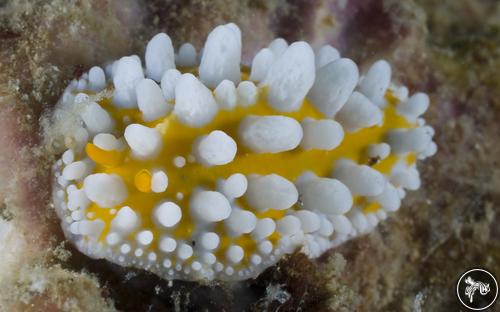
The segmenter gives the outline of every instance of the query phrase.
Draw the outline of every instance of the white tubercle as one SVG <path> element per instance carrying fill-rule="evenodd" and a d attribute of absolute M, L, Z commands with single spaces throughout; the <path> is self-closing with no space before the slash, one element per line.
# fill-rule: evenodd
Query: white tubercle
<path fill-rule="evenodd" d="M 126 254 L 130 253 L 131 249 L 131 245 L 129 243 L 125 243 L 120 246 L 120 253 L 124 255 L 128 255 Z"/>
<path fill-rule="evenodd" d="M 87 84 L 88 84 L 86 79 L 82 77 L 82 78 L 79 79 L 77 83 L 76 89 L 78 90 L 82 90 L 82 91 L 86 89 L 87 89 Z"/>
<path fill-rule="evenodd" d="M 232 245 L 228 247 L 226 253 L 226 257 L 231 263 L 235 264 L 240 263 L 244 256 L 244 251 L 240 246 L 236 245 Z"/>
<path fill-rule="evenodd" d="M 321 254 L 322 250 L 320 245 L 321 239 L 310 234 L 306 234 L 305 236 L 304 234 L 304 241 L 301 250 L 304 254 L 311 258 L 315 258 L 319 256 Z"/>
<path fill-rule="evenodd" d="M 401 200 L 400 198 L 397 190 L 391 183 L 387 182 L 386 186 L 383 192 L 379 195 L 374 197 L 370 197 L 369 199 L 378 203 L 383 207 L 383 209 L 390 212 L 398 210 L 401 204 Z"/>
<path fill-rule="evenodd" d="M 139 109 L 142 113 L 143 120 L 147 122 L 156 120 L 167 115 L 167 113 L 171 111 L 172 106 L 167 103 L 164 97 L 161 89 L 156 82 L 150 79 L 144 79 L 138 83 L 136 87 L 136 93 L 138 105 Z"/>
<path fill-rule="evenodd" d="M 402 102 L 406 102 L 408 99 L 409 91 L 407 87 L 405 86 L 400 86 L 392 85 L 392 89 L 390 85 L 390 87 L 393 91 L 394 96 L 397 98 Z"/>
<path fill-rule="evenodd" d="M 78 92 L 76 95 L 74 94 L 75 88 L 76 87 L 72 84 L 66 88 L 61 99 L 62 104 L 67 107 L 69 105 L 75 104 L 80 105 L 90 101 L 90 96 L 86 93 L 82 92 Z M 73 82 L 75 81 L 74 79 Z"/>
<path fill-rule="evenodd" d="M 306 233 L 311 233 L 316 231 L 320 228 L 321 224 L 321 220 L 317 214 L 311 211 L 305 210 L 300 210 L 295 213 L 295 216 L 298 217 L 301 222 L 301 227 L 303 232 Z"/>
<path fill-rule="evenodd" d="M 87 197 L 83 189 L 78 189 L 71 192 L 68 191 L 68 201 L 67 206 L 69 210 L 73 211 L 78 209 L 83 210 L 87 209 L 90 204 L 90 201 Z"/>
<path fill-rule="evenodd" d="M 165 191 L 167 189 L 168 185 L 168 177 L 166 173 L 162 170 L 156 170 L 152 172 L 151 181 L 151 190 L 156 193 L 161 193 Z"/>
<path fill-rule="evenodd" d="M 292 234 L 287 235 L 283 235 L 278 242 L 279 250 L 278 252 L 275 251 L 276 256 L 274 257 L 278 256 L 279 258 L 279 253 L 286 254 L 291 254 L 299 247 L 303 246 L 306 242 L 306 237 L 304 233 L 300 229 L 296 232 Z M 303 251 L 307 255 L 309 255 L 307 251 Z"/>
<path fill-rule="evenodd" d="M 180 78 L 175 88 L 175 100 L 174 113 L 183 124 L 192 127 L 200 127 L 210 122 L 216 115 L 218 108 L 210 90 L 194 76 L 191 74 L 183 74 Z"/>
<path fill-rule="evenodd" d="M 273 249 L 273 245 L 272 244 L 269 240 L 265 240 L 265 241 L 260 242 L 257 247 L 258 250 L 261 254 L 266 255 L 270 254 L 271 253 Z"/>
<path fill-rule="evenodd" d="M 429 136 L 433 137 L 435 135 L 435 131 L 433 127 L 423 124 L 420 126 L 426 131 Z"/>
<path fill-rule="evenodd" d="M 212 232 L 205 232 L 201 234 L 199 238 L 199 242 L 201 247 L 207 250 L 213 250 L 217 248 L 219 246 L 220 240 L 219 236 L 216 233 Z"/>
<path fill-rule="evenodd" d="M 351 95 L 346 103 L 335 116 L 335 119 L 340 122 L 347 132 L 355 132 L 363 128 L 374 126 L 382 122 L 382 113 L 378 106 L 374 104 L 365 96 L 355 90 Z"/>
<path fill-rule="evenodd" d="M 324 45 L 317 51 L 315 57 L 315 61 L 316 69 L 318 69 L 340 58 L 340 54 L 337 49 L 333 48 L 331 45 Z"/>
<path fill-rule="evenodd" d="M 366 214 L 367 221 L 370 227 L 370 228 L 374 228 L 378 223 L 378 218 L 377 218 L 375 213 L 370 213 Z"/>
<path fill-rule="evenodd" d="M 257 88 L 252 81 L 243 81 L 238 84 L 237 91 L 238 104 L 244 107 L 250 106 L 256 103 L 258 91 Z"/>
<path fill-rule="evenodd" d="M 87 173 L 88 169 L 86 164 L 82 161 L 76 161 L 66 166 L 63 170 L 62 175 L 65 179 L 70 181 L 73 180 L 77 180 L 83 178 Z"/>
<path fill-rule="evenodd" d="M 106 79 L 105 74 L 102 68 L 98 66 L 93 66 L 89 71 L 89 89 L 95 92 L 98 92 L 102 90 L 106 87 Z"/>
<path fill-rule="evenodd" d="M 178 224 L 182 217 L 182 212 L 180 207 L 176 204 L 172 202 L 168 201 L 161 203 L 154 209 L 153 214 L 153 218 L 157 224 L 165 228 L 170 228 Z"/>
<path fill-rule="evenodd" d="M 287 48 L 285 52 L 271 65 L 265 79 L 262 81 L 261 85 L 268 86 L 268 100 L 270 105 L 278 111 L 287 112 L 295 111 L 299 109 L 303 100 L 313 85 L 315 78 L 314 53 L 309 45 L 304 42 L 295 42 Z"/>
<path fill-rule="evenodd" d="M 268 49 L 272 51 L 273 54 L 275 59 L 279 57 L 286 51 L 288 47 L 288 43 L 282 38 L 277 38 L 270 42 L 269 46 L 268 44 Z"/>
<path fill-rule="evenodd" d="M 205 223 L 217 222 L 228 218 L 231 212 L 231 208 L 230 204 L 226 198 L 221 193 L 213 191 L 197 191 L 191 196 L 190 208 L 190 212 L 193 218 Z"/>
<path fill-rule="evenodd" d="M 203 252 L 200 257 L 203 262 L 209 265 L 211 265 L 215 264 L 217 260 L 216 256 L 212 253 L 208 252 Z"/>
<path fill-rule="evenodd" d="M 395 167 L 391 175 L 391 182 L 397 186 L 401 186 L 409 190 L 417 190 L 420 186 L 421 183 L 419 173 L 415 168 L 411 168 Z"/>
<path fill-rule="evenodd" d="M 262 176 L 250 176 L 248 182 L 248 188 L 245 197 L 249 205 L 261 212 L 271 209 L 283 210 L 289 208 L 297 202 L 298 198 L 298 192 L 294 184 L 281 176 L 274 174 Z"/>
<path fill-rule="evenodd" d="M 229 218 L 224 221 L 226 228 L 232 236 L 237 236 L 248 233 L 252 232 L 256 226 L 257 220 L 256 216 L 250 211 L 244 210 L 237 208 L 233 208 Z"/>
<path fill-rule="evenodd" d="M 114 122 L 112 118 L 109 113 L 105 110 L 98 104 L 94 102 L 90 102 L 86 107 L 82 113 L 81 116 L 84 122 L 86 127 L 91 134 L 94 134 L 102 132 L 111 132 L 114 126 Z"/>
<path fill-rule="evenodd" d="M 370 144 L 368 147 L 367 151 L 368 157 L 373 158 L 377 158 L 381 160 L 382 160 L 389 156 L 391 151 L 390 145 L 386 143 L 380 143 L 378 144 Z"/>
<path fill-rule="evenodd" d="M 141 246 L 138 241 L 139 246 L 138 247 L 140 248 L 136 248 L 133 253 L 133 255 L 137 258 L 141 258 L 144 254 L 144 249 L 140 247 L 144 247 L 146 246 Z"/>
<path fill-rule="evenodd" d="M 378 220 L 383 220 L 387 219 L 388 216 L 386 211 L 384 210 L 380 210 L 376 212 L 376 216 L 380 219 Z"/>
<path fill-rule="evenodd" d="M 258 254 L 253 254 L 250 258 L 250 263 L 251 261 L 252 265 L 257 266 L 261 264 L 262 263 L 262 259 L 261 256 L 257 255 Z"/>
<path fill-rule="evenodd" d="M 162 236 L 159 241 L 158 246 L 159 250 L 165 253 L 169 253 L 175 250 L 177 246 L 177 241 L 173 238 L 169 236 Z"/>
<path fill-rule="evenodd" d="M 75 154 L 73 150 L 69 149 L 63 153 L 62 158 L 63 163 L 67 165 L 73 162 L 74 160 Z"/>
<path fill-rule="evenodd" d="M 408 117 L 413 121 L 424 113 L 428 109 L 429 105 L 429 98 L 427 94 L 419 92 L 413 95 L 405 102 L 401 102 L 397 107 L 397 111 L 401 114 Z"/>
<path fill-rule="evenodd" d="M 237 93 L 236 88 L 234 82 L 228 80 L 224 80 L 215 88 L 214 93 L 215 99 L 219 107 L 220 108 L 226 110 L 232 110 L 236 106 L 237 100 Z"/>
<path fill-rule="evenodd" d="M 90 102 L 90 97 L 87 93 L 80 92 L 75 95 L 71 94 L 74 90 L 70 88 L 69 90 L 65 92 L 65 98 L 67 98 L 64 105 L 69 105 L 73 104 L 78 105 L 85 105 L 86 103 Z"/>
<path fill-rule="evenodd" d="M 120 149 L 120 142 L 118 141 L 114 135 L 107 133 L 100 133 L 93 137 L 93 144 L 100 148 L 100 149 L 108 151 L 116 150 Z"/>
<path fill-rule="evenodd" d="M 146 246 L 150 245 L 153 240 L 154 237 L 152 232 L 148 230 L 144 230 L 137 233 L 136 238 L 137 241 L 139 245 Z"/>
<path fill-rule="evenodd" d="M 278 220 L 276 224 L 276 228 L 279 233 L 283 235 L 287 235 L 287 236 L 295 234 L 301 230 L 301 222 L 299 218 L 295 216 L 291 215 L 288 215 Z"/>
<path fill-rule="evenodd" d="M 350 233 L 352 229 L 352 225 L 351 222 L 346 216 L 342 215 L 334 215 L 329 217 L 335 231 L 335 232 L 346 235 Z"/>
<path fill-rule="evenodd" d="M 74 223 L 78 224 L 78 230 L 79 234 L 84 235 L 86 235 L 92 237 L 93 239 L 97 239 L 100 234 L 103 230 L 105 226 L 105 224 L 102 220 L 99 219 L 90 221 L 88 220 L 84 220 Z"/>
<path fill-rule="evenodd" d="M 385 177 L 378 171 L 366 165 L 357 165 L 352 160 L 342 159 L 336 162 L 333 176 L 338 179 L 347 186 L 352 193 L 356 195 L 367 196 L 376 196 L 382 193 L 385 187 L 386 183 Z"/>
<path fill-rule="evenodd" d="M 406 197 L 406 193 L 405 189 L 396 181 L 396 183 L 398 183 L 399 187 L 397 188 L 398 194 L 400 198 L 400 199 L 404 199 Z M 393 182 L 392 180 L 391 182 Z"/>
<path fill-rule="evenodd" d="M 65 187 L 68 186 L 69 182 L 69 181 L 65 179 L 61 174 L 60 176 L 58 176 L 56 180 L 59 186 Z M 64 199 L 64 194 L 61 189 L 61 192 L 56 192 L 58 193 L 57 196 L 62 199 L 63 197 Z"/>
<path fill-rule="evenodd" d="M 193 261 L 191 264 L 192 269 L 195 271 L 200 271 L 202 267 L 201 263 L 198 261 Z"/>
<path fill-rule="evenodd" d="M 163 74 L 169 69 L 175 68 L 175 56 L 174 51 L 170 37 L 164 33 L 159 33 L 152 38 L 148 43 L 146 49 L 145 55 L 146 71 L 148 77 L 158 82 L 161 80 Z"/>
<path fill-rule="evenodd" d="M 186 164 L 186 158 L 181 156 L 177 156 L 173 158 L 173 163 L 175 167 L 179 168 L 183 168 Z"/>
<path fill-rule="evenodd" d="M 156 156 L 159 152 L 161 148 L 162 144 L 161 137 L 160 133 L 154 128 L 150 128 L 139 124 L 131 124 L 126 127 L 124 132 L 124 136 L 127 143 L 132 150 L 134 157 L 142 159 L 147 159 Z"/>
<path fill-rule="evenodd" d="M 317 176 L 314 172 L 307 170 L 305 171 L 304 171 L 296 178 L 295 185 L 300 189 L 304 184 L 314 180 L 318 177 Z"/>
<path fill-rule="evenodd" d="M 369 224 L 367 219 L 365 215 L 358 209 L 354 209 L 350 212 L 349 217 L 349 219 L 352 225 L 357 231 L 361 233 L 365 233 L 369 228 Z"/>
<path fill-rule="evenodd" d="M 423 152 L 429 145 L 432 141 L 432 137 L 430 133 L 423 127 L 418 128 L 406 129 L 400 129 L 392 130 L 388 133 L 387 138 L 387 142 L 391 147 L 392 152 L 398 154 L 402 154 L 410 152 L 414 152 L 419 153 Z"/>
<path fill-rule="evenodd" d="M 96 203 L 103 208 L 111 208 L 120 204 L 126 199 L 128 195 L 127 188 L 121 177 L 115 174 L 95 173 L 97 174 L 88 175 L 83 182 L 83 188 L 87 197 L 92 201 Z"/>
<path fill-rule="evenodd" d="M 316 78 L 314 84 L 309 92 L 308 97 L 314 106 L 320 110 L 325 116 L 331 118 L 342 108 L 349 98 L 358 82 L 359 76 L 358 68 L 352 60 L 345 58 L 340 58 L 318 69 L 316 73 Z"/>
<path fill-rule="evenodd" d="M 268 71 L 274 61 L 274 55 L 272 51 L 268 48 L 264 48 L 257 53 L 253 59 L 251 69 L 250 77 L 249 79 L 256 82 L 260 82 L 265 78 Z"/>
<path fill-rule="evenodd" d="M 136 229 L 139 225 L 140 221 L 138 216 L 136 212 L 128 206 L 123 206 L 125 207 L 120 208 L 111 222 L 111 230 L 119 233 L 124 236 L 128 235 L 130 233 Z"/>
<path fill-rule="evenodd" d="M 190 43 L 185 43 L 180 46 L 178 53 L 178 55 L 176 60 L 176 64 L 181 67 L 187 67 L 196 66 L 197 64 L 197 55 L 195 47 Z"/>
<path fill-rule="evenodd" d="M 241 34 L 238 27 L 234 24 L 227 24 L 218 26 L 210 32 L 205 43 L 199 69 L 199 75 L 202 82 L 210 88 L 214 88 L 222 81 L 226 79 L 238 83 L 240 80 L 241 45 Z"/>
<path fill-rule="evenodd" d="M 304 208 L 310 210 L 317 210 L 329 215 L 334 214 L 344 214 L 351 208 L 353 201 L 351 193 L 345 185 L 336 179 L 326 178 L 316 178 L 308 182 L 304 183 L 300 186 L 301 199 Z"/>
<path fill-rule="evenodd" d="M 193 254 L 193 248 L 189 245 L 185 243 L 180 243 L 177 249 L 177 255 L 178 259 L 182 260 L 186 260 L 190 258 Z"/>
<path fill-rule="evenodd" d="M 77 186 L 73 184 L 71 184 L 67 186 L 66 189 L 66 193 L 69 194 L 73 192 L 78 190 Z"/>
<path fill-rule="evenodd" d="M 211 166 L 222 165 L 230 163 L 234 158 L 236 156 L 237 148 L 236 142 L 224 132 L 216 129 L 209 134 L 201 137 L 195 142 L 193 149 L 194 154 L 198 162 L 206 166 Z"/>
<path fill-rule="evenodd" d="M 218 180 L 217 186 L 217 190 L 229 199 L 240 198 L 246 191 L 248 186 L 248 182 L 246 176 L 240 173 L 237 173 L 232 175 L 226 179 L 222 179 Z"/>
<path fill-rule="evenodd" d="M 302 121 L 303 137 L 300 144 L 303 149 L 308 150 L 312 149 L 331 150 L 340 145 L 344 137 L 344 132 L 342 126 L 336 121 L 328 119 L 318 120 L 314 120 L 310 118 L 307 118 Z"/>
<path fill-rule="evenodd" d="M 419 159 L 425 159 L 426 157 L 430 157 L 434 155 L 437 151 L 437 145 L 435 142 L 431 142 L 423 152 L 419 155 Z"/>
<path fill-rule="evenodd" d="M 266 116 L 255 116 L 251 115 L 246 117 L 241 123 L 239 129 L 239 137 L 244 145 L 254 152 L 259 153 L 278 153 L 294 149 L 300 144 L 303 134 L 301 125 L 294 119 L 289 117 L 276 115 Z"/>
<path fill-rule="evenodd" d="M 269 218 L 264 218 L 258 220 L 254 229 L 251 234 L 252 238 L 256 241 L 260 241 L 266 238 L 271 235 L 275 231 L 276 227 L 276 225 L 273 219 Z"/>
<path fill-rule="evenodd" d="M 135 92 L 135 87 L 138 82 L 144 78 L 143 70 L 140 62 L 133 56 L 129 56 L 127 57 L 122 57 L 120 60 L 116 61 L 114 66 L 113 82 L 115 89 L 113 97 L 113 104 L 118 107 L 125 108 L 133 108 L 137 106 L 137 100 Z"/>
<path fill-rule="evenodd" d="M 334 230 L 333 224 L 332 224 L 330 220 L 328 220 L 326 216 L 322 215 L 321 217 L 320 215 L 320 228 L 318 229 L 318 233 L 326 237 L 327 237 L 333 234 Z"/>
<path fill-rule="evenodd" d="M 169 269 L 168 274 L 170 276 L 172 276 L 174 274 L 174 270 L 172 268 L 172 260 L 168 258 L 165 258 L 162 263 L 162 266 L 167 269 Z"/>
<path fill-rule="evenodd" d="M 117 233 L 111 232 L 106 237 L 106 243 L 111 246 L 115 246 L 122 241 L 122 240 L 121 236 Z"/>
<path fill-rule="evenodd" d="M 147 258 L 150 263 L 155 263 L 157 259 L 157 254 L 154 252 L 150 252 L 147 254 Z"/>
<path fill-rule="evenodd" d="M 384 107 L 385 101 L 384 96 L 389 85 L 391 80 L 391 68 L 388 62 L 384 60 L 379 60 L 372 65 L 362 80 L 361 80 L 359 89 L 361 93 L 368 97 L 372 102 L 380 107 Z"/>
<path fill-rule="evenodd" d="M 175 88 L 178 81 L 182 74 L 176 69 L 168 69 L 163 75 L 161 79 L 161 89 L 164 97 L 167 101 L 171 101 L 175 99 Z"/>

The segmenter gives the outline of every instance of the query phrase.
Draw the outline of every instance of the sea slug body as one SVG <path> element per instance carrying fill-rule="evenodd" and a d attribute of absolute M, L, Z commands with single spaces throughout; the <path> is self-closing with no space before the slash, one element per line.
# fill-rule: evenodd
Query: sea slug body
<path fill-rule="evenodd" d="M 66 237 L 83 253 L 93 258 L 103 258 L 120 265 L 146 269 L 166 279 L 197 280 L 242 280 L 255 277 L 281 259 L 283 255 L 300 251 L 313 258 L 346 241 L 370 231 L 390 213 L 398 210 L 407 190 L 417 190 L 421 184 L 416 162 L 435 154 L 434 132 L 421 116 L 429 106 L 429 96 L 419 92 L 409 96 L 406 88 L 391 82 L 391 67 L 385 60 L 377 61 L 364 73 L 352 60 L 342 57 L 336 49 L 327 45 L 315 51 L 305 42 L 288 43 L 280 37 L 257 53 L 250 68 L 241 65 L 242 33 L 234 23 L 216 27 L 208 36 L 201 56 L 189 42 L 175 50 L 169 37 L 163 33 L 154 36 L 147 45 L 143 61 L 137 56 L 125 56 L 102 67 L 95 67 L 67 87 L 53 114 L 53 123 L 65 125 L 63 133 L 66 150 L 54 165 L 53 201 Z"/>

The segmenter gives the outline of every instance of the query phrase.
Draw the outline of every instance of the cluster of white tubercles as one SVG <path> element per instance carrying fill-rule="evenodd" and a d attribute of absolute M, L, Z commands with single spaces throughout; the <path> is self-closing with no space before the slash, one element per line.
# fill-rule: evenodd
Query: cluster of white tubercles
<path fill-rule="evenodd" d="M 391 68 L 385 60 L 375 62 L 364 76 L 360 76 L 357 65 L 350 59 L 344 58 L 332 46 L 324 46 L 316 52 L 305 42 L 288 43 L 279 38 L 256 54 L 251 65 L 249 80 L 241 81 L 241 32 L 235 24 L 217 26 L 209 35 L 200 56 L 191 44 L 183 44 L 176 54 L 167 34 L 158 34 L 147 44 L 144 69 L 139 56 L 128 56 L 108 64 L 104 69 L 94 67 L 67 88 L 54 115 L 59 122 L 69 124 L 65 139 L 68 149 L 55 166 L 54 201 L 66 235 L 87 255 L 149 270 L 166 278 L 191 280 L 202 279 L 238 280 L 253 277 L 275 263 L 285 254 L 299 249 L 311 257 L 316 257 L 326 250 L 371 229 L 390 212 L 398 210 L 406 189 L 415 190 L 421 183 L 415 164 L 406 160 L 413 155 L 420 159 L 433 155 L 436 151 L 432 128 L 420 117 L 430 105 L 427 95 L 419 92 L 408 98 L 408 89 L 391 84 Z M 414 126 L 389 130 L 383 140 L 366 145 L 361 157 L 379 162 L 393 155 L 398 159 L 388 174 L 345 157 L 336 157 L 330 172 L 321 177 L 305 169 L 301 176 L 288 179 L 273 172 L 271 164 L 260 164 L 266 174 L 244 174 L 232 172 L 217 179 L 215 189 L 199 184 L 184 203 L 184 193 L 159 200 L 152 211 L 146 212 L 126 204 L 137 190 L 130 186 L 130 178 L 123 177 L 123 171 L 113 169 L 125 152 L 128 161 L 149 163 L 161 157 L 171 146 L 165 141 L 166 121 L 170 116 L 186 127 L 200 129 L 210 124 L 219 112 L 252 107 L 263 97 L 274 113 L 270 115 L 248 114 L 238 121 L 237 131 L 218 129 L 197 136 L 190 147 L 191 153 L 162 160 L 181 172 L 186 166 L 199 165 L 202 171 L 236 162 L 241 152 L 255 154 L 306 153 L 313 150 L 332 151 L 344 144 L 350 134 L 384 125 L 384 109 L 388 104 L 388 91 L 397 99 L 396 113 Z M 151 192 L 160 196 L 180 181 L 169 180 L 167 170 L 159 165 L 143 175 L 136 175 L 136 186 L 142 192 Z M 300 110 L 306 98 L 324 117 L 320 119 L 305 117 L 299 121 L 288 114 Z M 141 121 L 126 114 L 118 120 L 99 100 L 108 100 L 114 111 L 133 110 L 140 113 Z M 108 210 L 111 220 L 108 227 L 103 219 L 88 211 L 91 204 Z M 176 231 L 185 226 L 192 226 L 191 237 L 177 237 Z M 256 248 L 247 249 L 236 241 L 245 236 Z M 181 71 L 199 65 L 199 76 Z M 375 204 L 377 209 L 365 211 L 364 207 Z M 101 164 L 95 157 L 104 157 Z"/>

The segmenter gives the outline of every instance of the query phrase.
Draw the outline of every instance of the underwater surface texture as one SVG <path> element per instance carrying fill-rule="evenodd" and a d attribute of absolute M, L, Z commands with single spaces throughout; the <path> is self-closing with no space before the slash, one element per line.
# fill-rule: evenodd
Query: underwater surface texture
<path fill-rule="evenodd" d="M 484 267 L 498 274 L 500 270 L 500 145 L 497 140 L 500 133 L 500 2 L 492 0 L 405 0 L 313 0 L 231 1 L 227 0 L 151 1 L 129 0 L 48 1 L 9 0 L 0 3 L 0 311 L 277 311 L 315 310 L 320 311 L 455 311 L 460 308 L 454 292 L 454 285 L 460 274 L 470 267 Z M 53 146 L 53 133 L 43 131 L 48 116 L 67 84 L 94 65 L 129 54 L 143 55 L 145 43 L 157 32 L 167 32 L 176 46 L 191 41 L 199 50 L 209 30 L 226 22 L 236 22 L 242 31 L 243 47 L 242 63 L 249 62 L 257 50 L 279 35 L 289 41 L 306 40 L 316 47 L 329 43 L 364 69 L 378 59 L 385 59 L 392 64 L 394 80 L 407 85 L 412 93 L 418 90 L 428 93 L 432 101 L 425 119 L 436 131 L 437 155 L 419 164 L 423 186 L 418 191 L 409 193 L 401 210 L 379 225 L 374 231 L 331 250 L 315 261 L 301 254 L 290 255 L 253 280 L 228 284 L 167 281 L 145 271 L 126 269 L 102 260 L 93 260 L 80 253 L 65 240 L 51 201 L 51 165 L 59 156 Z"/>

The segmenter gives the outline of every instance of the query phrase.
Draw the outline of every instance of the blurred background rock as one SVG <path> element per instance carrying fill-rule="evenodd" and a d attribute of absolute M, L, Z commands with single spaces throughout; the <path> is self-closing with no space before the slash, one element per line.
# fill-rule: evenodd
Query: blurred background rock
<path fill-rule="evenodd" d="M 0 0 L 0 311 L 243 311 L 456 311 L 460 308 L 454 293 L 454 284 L 462 272 L 471 267 L 485 267 L 498 275 L 500 271 L 500 143 L 500 2 L 493 0 L 270 0 L 191 0 L 187 1 L 159 0 L 69 0 Z M 54 158 L 50 137 L 45 136 L 40 125 L 70 80 L 97 64 L 131 53 L 142 55 L 146 41 L 157 32 L 166 31 L 177 46 L 189 40 L 199 49 L 208 31 L 216 25 L 230 21 L 238 23 L 243 33 L 243 60 L 249 63 L 254 52 L 279 35 L 290 41 L 307 40 L 317 47 L 329 42 L 363 67 L 380 58 L 386 58 L 393 66 L 394 79 L 409 86 L 410 92 L 420 90 L 429 93 L 432 103 L 425 119 L 435 128 L 439 153 L 421 164 L 423 187 L 406 198 L 401 210 L 379 226 L 375 232 L 347 243 L 314 262 L 299 254 L 289 257 L 254 280 L 240 283 L 203 285 L 195 283 L 165 281 L 145 272 L 125 269 L 103 261 L 90 260 L 65 243 L 50 201 L 50 166 Z"/>

